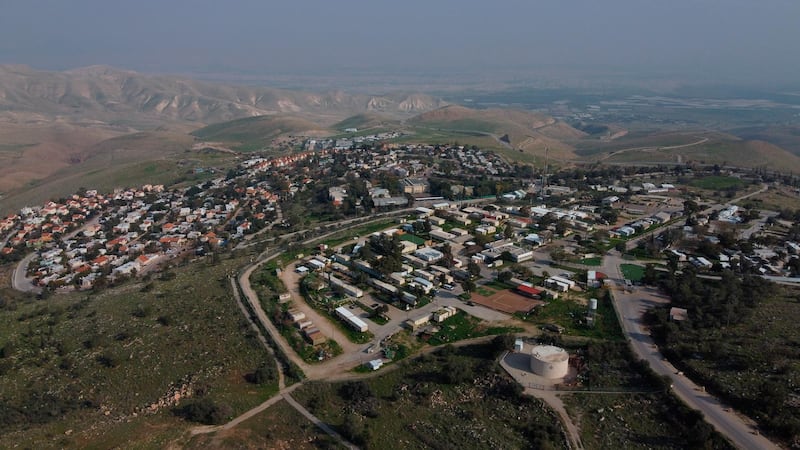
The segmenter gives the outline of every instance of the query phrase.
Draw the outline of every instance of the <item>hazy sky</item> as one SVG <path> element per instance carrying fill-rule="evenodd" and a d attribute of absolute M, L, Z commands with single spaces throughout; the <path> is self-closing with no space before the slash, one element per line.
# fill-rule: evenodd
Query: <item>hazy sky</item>
<path fill-rule="evenodd" d="M 64 69 L 101 63 L 148 72 L 245 72 L 257 74 L 346 72 L 407 70 L 431 72 L 468 71 L 478 74 L 507 68 L 568 67 L 589 75 L 595 71 L 615 71 L 682 76 L 700 79 L 757 80 L 767 83 L 800 79 L 800 0 L 478 0 L 293 0 L 128 0 L 1 0 L 0 5 L 0 63 L 21 63 L 44 69 Z"/>

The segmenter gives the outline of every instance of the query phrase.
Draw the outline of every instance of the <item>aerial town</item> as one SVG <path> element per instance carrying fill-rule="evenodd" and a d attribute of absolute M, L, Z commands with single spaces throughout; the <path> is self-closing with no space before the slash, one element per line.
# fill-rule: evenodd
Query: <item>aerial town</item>
<path fill-rule="evenodd" d="M 249 157 L 223 175 L 192 186 L 170 189 L 160 185 L 121 188 L 105 194 L 88 188 L 41 206 L 26 207 L 0 221 L 3 260 L 15 262 L 13 288 L 45 297 L 65 292 L 98 290 L 162 273 L 179 263 L 202 264 L 255 245 L 280 245 L 287 250 L 254 262 L 240 279 L 243 296 L 264 310 L 266 323 L 293 353 L 289 358 L 306 371 L 317 365 L 374 372 L 407 356 L 418 343 L 446 343 L 481 335 L 476 329 L 454 333 L 455 323 L 501 322 L 511 317 L 536 322 L 544 332 L 557 336 L 571 332 L 556 320 L 545 319 L 549 304 L 563 295 L 586 307 L 583 312 L 569 312 L 571 325 L 583 330 L 600 329 L 617 320 L 607 296 L 610 278 L 626 280 L 619 297 L 647 292 L 642 286 L 674 267 L 717 281 L 727 273 L 745 273 L 788 284 L 796 283 L 800 265 L 800 232 L 791 212 L 747 208 L 746 198 L 771 190 L 795 192 L 776 178 L 757 171 L 713 168 L 567 168 L 536 172 L 474 147 L 359 143 L 316 142 L 308 141 L 303 152 L 283 157 Z M 523 386 L 581 386 L 589 381 L 578 358 L 560 347 L 519 340 L 501 365 Z M 705 176 L 736 180 L 737 190 L 695 189 Z M 678 322 L 690 319 L 685 308 L 671 307 L 668 320 Z M 379 226 L 361 234 L 347 231 L 372 222 Z M 326 242 L 324 236 L 338 234 L 346 237 Z M 495 332 L 517 330 L 498 325 Z M 334 225 L 313 226 L 331 219 Z"/>
<path fill-rule="evenodd" d="M 373 279 L 402 289 L 406 282 L 400 277 L 415 275 L 409 287 L 429 292 L 442 284 L 453 285 L 453 277 L 464 280 L 468 260 L 489 268 L 504 262 L 522 263 L 534 260 L 534 250 L 541 254 L 543 245 L 561 260 L 582 260 L 646 234 L 653 237 L 632 250 L 657 258 L 676 258 L 709 273 L 746 266 L 746 270 L 772 277 L 792 277 L 798 273 L 798 245 L 790 217 L 783 217 L 779 211 L 751 211 L 734 204 L 716 205 L 698 198 L 687 198 L 687 190 L 675 181 L 688 175 L 657 171 L 615 173 L 576 180 L 572 174 L 552 173 L 544 189 L 538 180 L 514 178 L 516 169 L 492 153 L 461 147 L 406 146 L 399 148 L 375 148 L 364 144 L 343 149 L 331 143 L 308 140 L 307 148 L 322 148 L 281 158 L 243 160 L 235 173 L 181 190 L 165 190 L 164 185 L 146 185 L 101 193 L 87 188 L 65 199 L 23 209 L 0 222 L 3 244 L 0 254 L 7 259 L 31 255 L 25 262 L 26 288 L 91 289 L 95 284 L 143 274 L 186 251 L 201 256 L 218 248 L 233 247 L 278 219 L 280 204 L 308 192 L 321 210 L 356 214 L 403 209 L 410 221 L 381 232 L 402 242 L 402 272 L 373 271 L 358 251 L 366 243 L 362 241 L 351 254 L 337 253 L 339 268 L 361 269 Z M 730 174 L 765 191 L 768 185 L 751 173 Z M 321 255 L 305 268 L 310 271 L 329 269 L 331 260 Z M 751 243 L 744 252 L 730 244 L 741 239 Z M 279 225 L 290 231 L 299 227 L 284 218 Z M 440 249 L 449 246 L 446 259 Z M 399 300 L 411 298 L 395 292 Z M 424 240 L 414 232 L 423 229 Z"/>

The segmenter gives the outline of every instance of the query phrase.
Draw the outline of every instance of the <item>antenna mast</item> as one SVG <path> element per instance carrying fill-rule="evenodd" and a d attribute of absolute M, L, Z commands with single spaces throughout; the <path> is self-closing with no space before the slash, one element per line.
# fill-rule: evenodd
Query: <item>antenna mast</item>
<path fill-rule="evenodd" d="M 542 197 L 544 197 L 547 184 L 548 168 L 548 166 L 549 146 L 548 145 L 545 149 L 545 153 L 544 170 L 542 178 L 542 186 L 541 191 Z"/>

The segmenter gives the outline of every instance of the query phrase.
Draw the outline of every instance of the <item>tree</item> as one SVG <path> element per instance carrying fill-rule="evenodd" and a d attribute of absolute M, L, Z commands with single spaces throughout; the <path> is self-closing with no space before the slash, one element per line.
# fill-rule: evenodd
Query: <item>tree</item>
<path fill-rule="evenodd" d="M 507 283 L 508 282 L 513 278 L 513 273 L 510 271 L 506 270 L 501 272 L 497 275 L 497 280 L 503 283 Z"/>
<path fill-rule="evenodd" d="M 259 367 L 251 374 L 247 378 L 248 381 L 254 384 L 262 385 L 274 380 L 277 379 L 276 369 L 274 364 L 265 363 Z"/>
<path fill-rule="evenodd" d="M 480 275 L 481 271 L 481 269 L 479 265 L 474 261 L 470 260 L 467 266 L 467 270 L 471 277 L 476 277 Z"/>
<path fill-rule="evenodd" d="M 601 220 L 608 224 L 613 224 L 617 222 L 619 214 L 616 209 L 610 208 L 605 208 L 601 210 L 600 215 Z"/>
<path fill-rule="evenodd" d="M 560 219 L 556 224 L 555 229 L 555 233 L 559 235 L 564 235 L 568 229 L 568 224 L 566 220 L 564 219 Z"/>
<path fill-rule="evenodd" d="M 500 355 L 502 352 L 511 350 L 514 348 L 515 338 L 512 334 L 504 334 L 503 335 L 499 335 L 492 339 L 492 345 L 493 351 L 496 355 Z"/>
<path fill-rule="evenodd" d="M 550 255 L 552 261 L 557 262 L 564 261 L 566 258 L 566 252 L 563 246 L 556 246 L 551 250 Z"/>
<path fill-rule="evenodd" d="M 700 206 L 695 201 L 691 200 L 686 200 L 684 203 L 684 214 L 688 216 L 690 216 L 695 213 L 700 211 Z"/>
<path fill-rule="evenodd" d="M 514 229 L 510 224 L 506 224 L 505 228 L 504 229 L 504 237 L 505 239 L 509 239 L 513 237 L 514 235 Z"/>
<path fill-rule="evenodd" d="M 472 280 L 468 279 L 467 280 L 463 280 L 461 283 L 462 289 L 463 287 L 464 292 L 468 294 L 474 291 L 477 287 L 476 283 Z"/>
<path fill-rule="evenodd" d="M 452 248 L 450 243 L 446 243 L 440 248 L 444 256 L 443 259 L 443 265 L 448 268 L 452 267 L 453 261 L 453 257 Z"/>
<path fill-rule="evenodd" d="M 642 280 L 646 284 L 651 285 L 656 283 L 658 279 L 658 276 L 653 263 L 646 264 Z"/>

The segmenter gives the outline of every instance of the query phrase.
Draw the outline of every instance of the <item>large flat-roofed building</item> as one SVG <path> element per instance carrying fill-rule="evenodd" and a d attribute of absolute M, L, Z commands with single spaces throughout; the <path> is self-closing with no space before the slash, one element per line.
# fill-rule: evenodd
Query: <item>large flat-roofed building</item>
<path fill-rule="evenodd" d="M 363 321 L 357 317 L 345 307 L 342 306 L 335 309 L 337 316 L 344 320 L 349 326 L 357 331 L 362 332 L 368 331 L 368 325 Z"/>
<path fill-rule="evenodd" d="M 353 297 L 359 298 L 363 296 L 363 291 L 359 288 L 348 283 L 332 275 L 331 274 L 328 278 L 331 285 L 340 289 L 347 295 Z"/>
<path fill-rule="evenodd" d="M 414 252 L 414 256 L 428 263 L 434 263 L 439 261 L 444 257 L 443 253 L 435 249 L 428 247 L 424 247 L 419 249 Z"/>
<path fill-rule="evenodd" d="M 411 194 L 419 194 L 427 192 L 428 188 L 428 184 L 426 180 L 419 178 L 406 178 L 401 181 L 401 185 L 404 193 Z"/>

